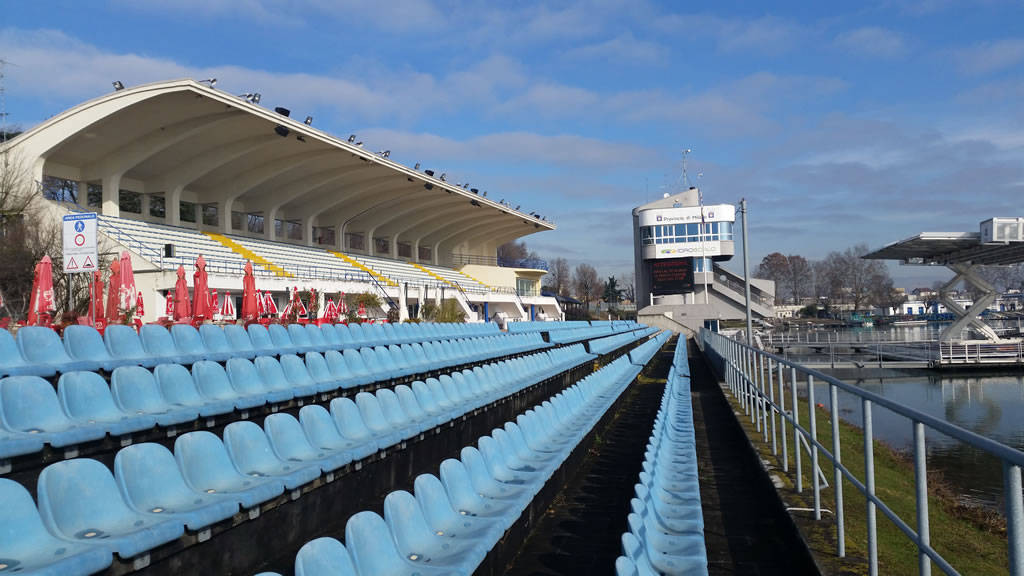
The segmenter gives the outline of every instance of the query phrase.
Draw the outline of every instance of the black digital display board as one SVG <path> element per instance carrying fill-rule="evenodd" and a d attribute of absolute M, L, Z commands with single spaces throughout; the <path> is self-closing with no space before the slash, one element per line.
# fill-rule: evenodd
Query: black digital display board
<path fill-rule="evenodd" d="M 690 293 L 694 291 L 693 258 L 683 258 L 681 259 L 662 259 L 650 261 L 652 286 L 651 291 L 654 295 L 664 295 Z"/>

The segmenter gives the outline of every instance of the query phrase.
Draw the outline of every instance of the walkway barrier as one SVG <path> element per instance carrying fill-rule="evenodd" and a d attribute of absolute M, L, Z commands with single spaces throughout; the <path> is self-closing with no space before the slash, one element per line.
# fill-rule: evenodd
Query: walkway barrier
<path fill-rule="evenodd" d="M 960 574 L 940 553 L 931 547 L 928 498 L 926 432 L 939 433 L 967 444 L 1001 460 L 1004 478 L 1003 511 L 1006 519 L 1010 575 L 1024 576 L 1024 496 L 1022 492 L 1021 469 L 1024 464 L 1024 453 L 1015 449 L 925 413 L 746 344 L 703 329 L 700 336 L 701 347 L 766 442 L 770 442 L 773 454 L 778 456 L 780 444 L 784 472 L 790 470 L 790 434 L 793 442 L 796 490 L 800 494 L 804 491 L 799 449 L 810 453 L 812 470 L 817 471 L 822 457 L 831 464 L 836 505 L 837 555 L 844 558 L 846 540 L 843 501 L 844 479 L 863 496 L 867 512 L 868 567 L 871 575 L 878 574 L 878 534 L 876 524 L 877 512 L 881 511 L 918 548 L 919 574 L 930 575 L 932 562 L 947 574 Z M 876 405 L 906 419 L 913 429 L 912 457 L 915 474 L 916 518 L 907 521 L 894 512 L 876 492 L 872 416 Z M 861 404 L 865 475 L 863 480 L 856 478 L 843 463 L 839 424 L 840 417 L 839 390 L 856 397 Z M 827 383 L 829 394 L 828 403 L 831 425 L 832 446 L 825 446 L 818 439 L 816 411 L 812 408 L 802 422 L 798 400 L 800 392 L 806 392 L 807 406 L 817 406 L 814 382 Z M 821 520 L 821 489 L 828 486 L 821 473 L 813 472 L 812 481 L 814 519 Z"/>

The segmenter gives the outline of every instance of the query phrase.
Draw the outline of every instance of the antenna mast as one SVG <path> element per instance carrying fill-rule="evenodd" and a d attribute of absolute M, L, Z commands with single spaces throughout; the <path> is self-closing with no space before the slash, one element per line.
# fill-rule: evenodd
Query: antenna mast
<path fill-rule="evenodd" d="M 5 67 L 9 62 L 1 58 L 0 59 L 0 144 L 6 143 L 7 137 L 7 120 L 6 103 L 4 81 L 5 73 L 4 75 Z"/>

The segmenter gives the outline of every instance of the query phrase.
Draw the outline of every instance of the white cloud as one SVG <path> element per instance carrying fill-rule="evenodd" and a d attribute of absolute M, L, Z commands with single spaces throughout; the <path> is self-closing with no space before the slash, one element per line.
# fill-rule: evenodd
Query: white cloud
<path fill-rule="evenodd" d="M 776 55 L 788 52 L 795 48 L 805 34 L 804 28 L 794 22 L 773 16 L 765 16 L 754 19 L 726 18 L 704 13 L 697 14 L 670 14 L 661 16 L 651 24 L 656 29 L 667 34 L 682 34 L 695 39 L 710 37 L 716 42 L 719 50 L 726 52 L 746 52 L 761 55 Z"/>
<path fill-rule="evenodd" d="M 907 47 L 902 35 L 892 30 L 872 26 L 859 28 L 841 33 L 835 38 L 835 45 L 841 49 L 850 53 L 873 57 L 890 58 L 900 57 L 906 53 Z"/>
<path fill-rule="evenodd" d="M 660 64 L 666 61 L 667 55 L 665 49 L 657 43 L 635 38 L 632 32 L 627 30 L 626 32 L 607 40 L 581 46 L 570 50 L 565 53 L 565 57 L 570 60 L 594 60 L 604 62 L 623 63 L 635 66 L 647 66 Z"/>
<path fill-rule="evenodd" d="M 986 75 L 1014 67 L 1024 61 L 1024 38 L 1011 38 L 995 41 L 982 43 L 959 51 L 953 55 L 961 73 L 968 75 Z"/>

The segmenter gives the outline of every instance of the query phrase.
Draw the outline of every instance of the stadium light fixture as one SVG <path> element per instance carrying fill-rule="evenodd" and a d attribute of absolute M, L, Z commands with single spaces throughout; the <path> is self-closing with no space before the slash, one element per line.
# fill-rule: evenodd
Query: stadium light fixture
<path fill-rule="evenodd" d="M 301 142 L 306 143 L 306 141 L 302 134 L 298 135 L 297 134 L 296 140 Z"/>
<path fill-rule="evenodd" d="M 274 130 L 276 134 L 282 137 L 287 137 L 290 132 L 289 129 L 281 125 L 277 125 Z"/>
<path fill-rule="evenodd" d="M 419 170 L 420 168 L 420 164 L 418 161 L 416 164 L 415 162 L 414 170 Z"/>
<path fill-rule="evenodd" d="M 259 93 L 253 93 L 253 95 L 251 101 L 254 104 L 259 104 L 261 100 L 261 94 Z"/>
<path fill-rule="evenodd" d="M 312 124 L 313 118 L 312 116 L 308 115 L 307 115 L 305 119 L 304 124 L 308 126 Z"/>
<path fill-rule="evenodd" d="M 424 171 L 426 175 L 433 177 L 434 175 L 434 171 L 429 169 L 428 169 Z M 417 165 L 418 167 L 418 164 Z"/>
<path fill-rule="evenodd" d="M 347 140 L 348 143 L 354 143 L 356 138 L 356 135 L 354 134 L 350 134 Z"/>
<path fill-rule="evenodd" d="M 290 110 L 286 108 L 278 106 L 274 108 L 275 112 L 286 117 L 290 117 Z"/>
<path fill-rule="evenodd" d="M 119 80 L 117 81 L 113 81 L 112 84 L 116 92 L 124 89 L 125 88 L 124 84 L 120 81 Z"/>
<path fill-rule="evenodd" d="M 218 80 L 215 78 L 207 78 L 209 79 L 200 80 L 199 83 L 205 83 L 209 85 L 209 87 L 213 88 Z"/>
<path fill-rule="evenodd" d="M 442 181 L 446 182 L 446 173 L 443 172 L 440 176 L 439 179 Z"/>

